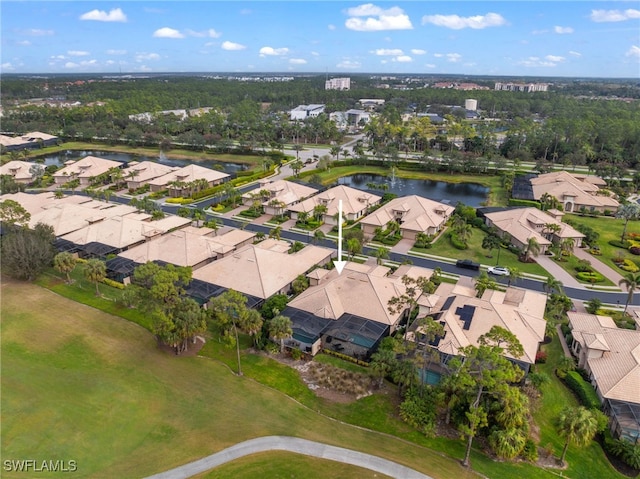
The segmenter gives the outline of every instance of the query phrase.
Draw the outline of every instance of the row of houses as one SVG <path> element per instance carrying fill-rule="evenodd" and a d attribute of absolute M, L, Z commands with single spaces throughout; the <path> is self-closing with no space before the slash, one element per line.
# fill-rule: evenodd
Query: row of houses
<path fill-rule="evenodd" d="M 57 144 L 58 140 L 58 137 L 45 133 L 36 131 L 27 133 L 13 137 L 6 135 L 0 135 L 0 147 L 5 151 L 15 151 L 27 149 L 34 149 Z"/>

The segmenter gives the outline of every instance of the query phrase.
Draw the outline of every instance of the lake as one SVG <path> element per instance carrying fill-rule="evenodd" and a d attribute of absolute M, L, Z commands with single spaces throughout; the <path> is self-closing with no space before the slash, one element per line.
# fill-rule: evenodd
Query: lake
<path fill-rule="evenodd" d="M 394 178 L 382 175 L 368 174 L 356 174 L 343 177 L 338 180 L 338 184 L 369 191 L 374 194 L 381 195 L 386 192 L 402 196 L 417 195 L 454 206 L 459 202 L 469 206 L 478 207 L 488 200 L 489 188 L 476 183 L 449 183 L 440 181 Z M 371 184 L 382 185 L 388 185 L 388 189 L 371 188 Z"/>
<path fill-rule="evenodd" d="M 44 156 L 44 165 L 50 165 L 63 166 L 66 161 L 73 160 L 77 160 L 88 156 L 92 156 L 127 163 L 131 161 L 152 161 L 171 166 L 183 167 L 192 164 L 197 164 L 203 167 L 219 170 L 224 172 L 233 176 L 236 172 L 248 169 L 248 165 L 244 164 L 226 162 L 210 160 L 201 160 L 197 161 L 181 159 L 168 158 L 162 154 L 157 157 L 153 157 L 124 153 L 101 151 L 68 150 L 61 153 Z"/>

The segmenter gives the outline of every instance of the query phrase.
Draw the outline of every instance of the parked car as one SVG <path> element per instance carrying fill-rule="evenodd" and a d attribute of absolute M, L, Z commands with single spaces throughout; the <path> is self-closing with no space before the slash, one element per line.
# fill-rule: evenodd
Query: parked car
<path fill-rule="evenodd" d="M 490 274 L 501 276 L 508 276 L 510 273 L 509 269 L 505 267 L 497 266 L 493 266 L 495 267 L 488 267 L 487 272 Z"/>
<path fill-rule="evenodd" d="M 457 260 L 456 265 L 457 267 L 474 270 L 479 270 L 480 268 L 480 264 L 473 261 L 469 259 L 466 259 L 462 260 Z"/>

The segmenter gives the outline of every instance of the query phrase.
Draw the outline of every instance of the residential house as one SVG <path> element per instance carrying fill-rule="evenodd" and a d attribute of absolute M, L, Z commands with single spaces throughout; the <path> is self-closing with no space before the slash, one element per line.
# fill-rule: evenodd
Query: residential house
<path fill-rule="evenodd" d="M 203 167 L 195 164 L 191 164 L 150 180 L 147 182 L 150 186 L 152 192 L 167 190 L 170 197 L 179 197 L 190 196 L 193 192 L 208 188 L 222 183 L 231 176 L 230 175 L 213 169 Z"/>
<path fill-rule="evenodd" d="M 381 339 L 394 332 L 407 315 L 407 310 L 390 311 L 388 307 L 390 299 L 406 293 L 406 288 L 401 278 L 405 275 L 415 278 L 431 276 L 432 270 L 403 264 L 394 274 L 389 267 L 348 262 L 340 275 L 335 270 L 316 269 L 307 275 L 310 281 L 310 287 L 295 298 L 289 303 L 283 314 L 291 318 L 293 325 L 293 337 L 286 341 L 287 346 L 299 349 L 313 356 L 323 348 L 328 348 L 359 359 L 367 359 L 376 348 Z"/>
<path fill-rule="evenodd" d="M 327 224 L 336 225 L 339 201 L 342 201 L 342 209 L 343 221 L 354 221 L 360 218 L 367 213 L 370 208 L 379 204 L 381 200 L 380 196 L 375 195 L 343 185 L 339 185 L 310 197 L 305 200 L 293 205 L 288 208 L 291 213 L 291 219 L 297 219 L 299 214 L 303 212 L 313 217 L 317 207 L 324 207 L 325 211 L 322 215 L 322 221 Z"/>
<path fill-rule="evenodd" d="M 13 151 L 27 149 L 34 149 L 57 144 L 58 137 L 45 133 L 36 131 L 13 137 L 5 135 L 0 135 L 0 144 L 3 149 L 7 151 Z"/>
<path fill-rule="evenodd" d="M 179 169 L 179 167 L 173 167 L 150 161 L 145 161 L 141 162 L 130 162 L 127 167 L 122 171 L 123 177 L 127 183 L 127 188 L 134 190 L 157 178 L 167 175 Z"/>
<path fill-rule="evenodd" d="M 604 411 L 610 416 L 610 430 L 614 438 L 625 439 L 636 444 L 640 439 L 640 331 L 617 328 L 611 317 L 569 311 L 568 315 L 572 338 L 571 351 L 577 357 L 578 366 L 586 371 L 603 405 Z"/>
<path fill-rule="evenodd" d="M 242 200 L 245 205 L 251 205 L 255 200 L 260 201 L 265 213 L 272 215 L 283 215 L 289 207 L 314 194 L 319 190 L 304 185 L 284 180 L 278 180 L 274 181 L 262 180 L 258 188 L 246 193 L 242 195 Z"/>
<path fill-rule="evenodd" d="M 71 163 L 55 172 L 53 176 L 56 185 L 62 185 L 77 178 L 80 183 L 80 188 L 85 188 L 90 186 L 92 180 L 97 177 L 106 173 L 112 169 L 119 169 L 123 166 L 122 162 L 90 156 L 86 157 Z"/>
<path fill-rule="evenodd" d="M 330 261 L 334 250 L 313 245 L 308 245 L 296 253 L 289 254 L 291 244 L 285 241 L 269 238 L 259 243 L 244 246 L 231 254 L 194 271 L 192 279 L 215 286 L 211 291 L 235 290 L 262 301 L 276 294 L 285 294 L 290 292 L 292 282 L 300 275 L 304 274 L 317 265 L 324 265 Z"/>
<path fill-rule="evenodd" d="M 40 171 L 41 174 L 44 170 L 44 166 L 36 163 L 14 160 L 16 161 L 10 161 L 0 167 L 0 175 L 7 175 L 12 177 L 16 183 L 28 184 L 34 181 L 34 172 Z"/>
<path fill-rule="evenodd" d="M 499 232 L 500 236 L 504 237 L 508 236 L 512 244 L 520 249 L 526 248 L 530 239 L 534 238 L 540 246 L 539 254 L 544 254 L 553 243 L 560 244 L 566 240 L 573 240 L 573 248 L 581 246 L 584 235 L 572 227 L 561 221 L 563 213 L 557 210 L 552 210 L 545 212 L 533 207 L 526 207 L 522 208 L 506 208 L 484 214 L 486 224 L 490 227 L 495 227 Z"/>
<path fill-rule="evenodd" d="M 374 236 L 378 228 L 385 229 L 393 222 L 398 222 L 403 238 L 415 241 L 418 234 L 423 233 L 430 235 L 435 235 L 442 229 L 453 212 L 454 207 L 416 195 L 395 198 L 361 220 L 362 228 L 366 235 Z"/>
<path fill-rule="evenodd" d="M 564 171 L 559 171 L 526 178 L 531 187 L 521 191 L 513 191 L 513 198 L 526 199 L 540 201 L 545 195 L 549 195 L 557 199 L 565 212 L 577 212 L 582 210 L 602 213 L 609 212 L 614 215 L 620 205 L 611 192 L 600 188 L 607 185 L 601 178 L 585 175 L 577 175 Z"/>
<path fill-rule="evenodd" d="M 475 289 L 457 284 L 441 283 L 433 296 L 429 298 L 434 306 L 427 306 L 424 315 L 429 315 L 444 327 L 444 334 L 427 344 L 419 322 L 415 322 L 409 338 L 437 350 L 440 356 L 440 364 L 434 364 L 430 376 L 437 382 L 438 376 L 446 372 L 446 365 L 451 358 L 462 355 L 461 348 L 479 345 L 478 339 L 496 325 L 514 334 L 523 347 L 524 353 L 521 357 L 514 357 L 505 352 L 505 356 L 521 367 L 526 373 L 534 362 L 540 343 L 544 340 L 546 324 L 544 313 L 546 305 L 546 296 L 539 292 L 511 287 L 501 291 L 487 289 L 481 298 L 477 298 Z"/>

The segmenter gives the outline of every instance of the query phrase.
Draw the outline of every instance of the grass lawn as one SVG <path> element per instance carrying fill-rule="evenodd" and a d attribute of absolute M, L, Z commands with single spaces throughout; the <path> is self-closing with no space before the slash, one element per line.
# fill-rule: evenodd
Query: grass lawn
<path fill-rule="evenodd" d="M 349 479 L 388 478 L 388 476 L 359 467 L 282 451 L 275 451 L 256 454 L 242 458 L 221 466 L 206 474 L 195 476 L 199 479 L 229 479 L 259 477 L 278 479 L 327 479 L 329 473 L 332 478 Z"/>
<path fill-rule="evenodd" d="M 624 225 L 624 220 L 608 217 L 594 217 L 582 216 L 574 214 L 567 214 L 564 218 L 569 219 L 573 222 L 591 227 L 600 234 L 597 244 L 600 248 L 602 255 L 597 257 L 623 275 L 627 273 L 616 266 L 612 259 L 621 253 L 627 258 L 640 261 L 640 257 L 632 254 L 625 250 L 609 244 L 609 240 L 620 240 Z M 627 229 L 627 233 L 640 233 L 640 221 L 629 221 Z"/>
<path fill-rule="evenodd" d="M 559 265 L 580 282 L 588 285 L 592 283 L 580 280 L 576 275 L 579 272 L 574 268 L 578 265 L 579 259 L 574 254 L 569 257 L 564 257 L 567 261 L 554 261 Z M 597 286 L 616 286 L 612 281 L 605 277 L 604 276 L 604 280 L 594 284 Z M 614 269 L 619 270 L 617 267 Z"/>
<path fill-rule="evenodd" d="M 112 145 L 101 143 L 75 142 L 67 142 L 59 146 L 53 146 L 35 150 L 30 152 L 29 159 L 57 153 L 68 150 L 105 151 L 127 153 L 133 155 L 156 157 L 159 155 L 159 148 L 135 147 L 120 144 Z M 261 164 L 263 158 L 257 155 L 238 155 L 176 149 L 165 152 L 167 158 L 191 160 L 195 161 L 204 160 L 210 160 L 235 163 L 248 164 L 257 166 Z"/>
<path fill-rule="evenodd" d="M 451 243 L 445 232 L 437 239 L 432 248 L 416 250 L 428 254 L 456 259 L 471 259 L 482 264 L 491 265 L 496 265 L 498 251 L 493 249 L 491 258 L 487 256 L 489 252 L 482 248 L 482 241 L 485 235 L 483 231 L 478 228 L 472 228 L 472 235 L 468 242 L 469 249 L 465 250 L 456 249 Z M 545 276 L 549 274 L 538 263 L 523 263 L 519 261 L 517 255 L 504 248 L 501 248 L 499 262 L 501 266 L 505 266 L 511 268 L 516 268 L 522 272 Z"/>
<path fill-rule="evenodd" d="M 66 477 L 140 477 L 181 465 L 250 438 L 268 435 L 292 435 L 375 454 L 414 468 L 437 478 L 465 479 L 478 477 L 453 460 L 416 445 L 410 446 L 394 438 L 336 423 L 287 398 L 280 392 L 257 383 L 249 378 L 232 375 L 224 364 L 204 358 L 177 357 L 160 352 L 149 333 L 131 323 L 69 300 L 37 286 L 24 283 L 4 282 L 2 286 L 2 390 L 2 454 L 4 458 L 72 459 L 77 461 L 78 471 Z M 24 477 L 24 473 L 5 473 L 2 477 Z M 335 477 L 328 462 L 325 477 Z M 52 477 L 56 474 L 41 473 L 42 477 Z M 245 477 L 256 477 L 250 471 Z"/>
<path fill-rule="evenodd" d="M 556 432 L 555 422 L 561 410 L 566 406 L 578 406 L 579 404 L 572 392 L 565 387 L 555 374 L 555 369 L 563 353 L 559 340 L 556 336 L 552 342 L 542 347 L 548 354 L 547 363 L 536 365 L 537 370 L 548 375 L 550 382 L 543 386 L 543 393 L 538 406 L 533 413 L 536 423 L 540 428 L 540 447 L 551 445 L 556 456 L 560 457 L 565 442 Z M 618 472 L 610 465 L 598 443 L 592 441 L 588 447 L 582 449 L 569 445 L 566 458 L 569 466 L 564 476 L 576 478 L 622 478 L 626 477 Z"/>

